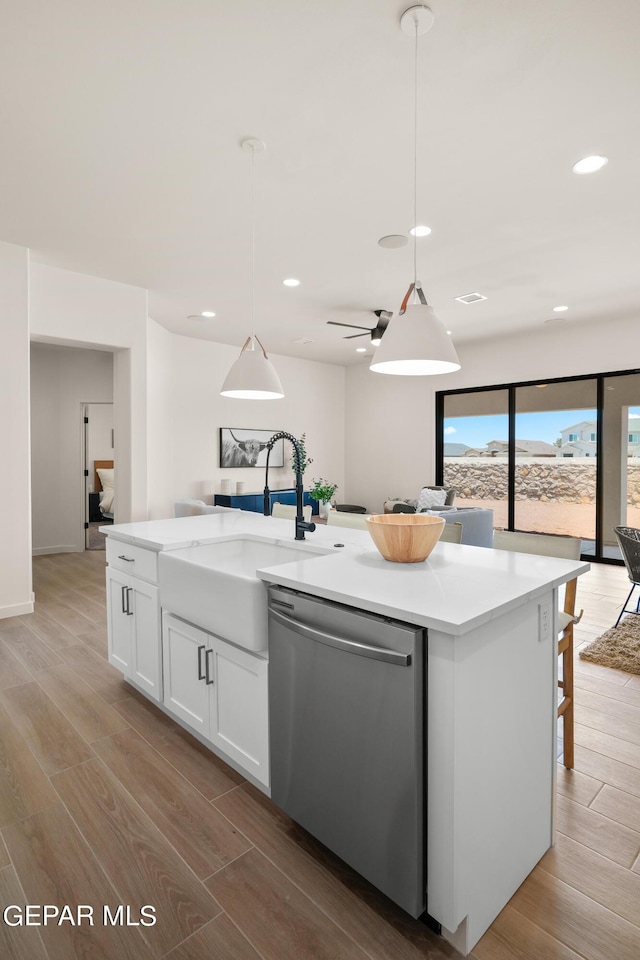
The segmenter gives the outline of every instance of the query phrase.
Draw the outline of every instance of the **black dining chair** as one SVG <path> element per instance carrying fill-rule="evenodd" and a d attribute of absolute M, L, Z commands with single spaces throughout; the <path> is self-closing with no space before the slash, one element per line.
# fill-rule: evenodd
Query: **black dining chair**
<path fill-rule="evenodd" d="M 640 614 L 640 595 L 635 609 L 627 609 L 627 605 L 636 587 L 640 585 L 640 529 L 623 526 L 618 526 L 614 528 L 628 575 L 632 585 L 615 625 L 617 627 L 624 613 Z"/>

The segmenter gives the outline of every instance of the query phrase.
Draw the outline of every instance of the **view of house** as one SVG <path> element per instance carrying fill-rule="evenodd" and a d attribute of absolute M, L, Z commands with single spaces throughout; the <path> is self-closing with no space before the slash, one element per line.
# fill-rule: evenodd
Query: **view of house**
<path fill-rule="evenodd" d="M 597 422 L 589 419 L 559 430 L 560 436 L 554 445 L 542 440 L 515 440 L 515 453 L 517 457 L 525 456 L 538 457 L 592 457 L 596 455 L 597 442 Z M 508 451 L 508 440 L 489 440 L 484 448 L 470 447 L 463 443 L 444 443 L 444 457 L 471 456 L 505 456 Z M 640 416 L 629 413 L 627 424 L 627 450 L 630 457 L 640 456 Z"/>

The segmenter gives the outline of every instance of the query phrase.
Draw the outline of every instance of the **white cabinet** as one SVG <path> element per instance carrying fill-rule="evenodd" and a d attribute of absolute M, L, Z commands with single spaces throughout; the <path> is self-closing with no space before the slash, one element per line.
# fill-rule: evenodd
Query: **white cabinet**
<path fill-rule="evenodd" d="M 265 785 L 269 786 L 268 695 L 268 662 L 263 659 L 213 636 L 212 653 L 207 655 L 213 660 L 211 673 L 214 679 L 214 695 L 211 699 L 211 740 L 222 751 Z"/>
<path fill-rule="evenodd" d="M 163 612 L 163 670 L 164 704 L 173 714 L 203 736 L 209 739 L 210 729 L 210 697 L 209 688 L 212 684 L 211 679 L 207 685 L 205 671 L 205 660 L 210 638 L 205 632 L 171 615 Z"/>
<path fill-rule="evenodd" d="M 163 647 L 164 705 L 177 717 L 208 740 L 222 753 L 260 782 L 268 786 L 269 779 L 268 730 L 268 662 L 261 657 L 254 655 L 165 612 L 163 616 Z"/>
<path fill-rule="evenodd" d="M 108 660 L 135 683 L 149 696 L 158 701 L 162 699 L 161 682 L 160 608 L 158 587 L 110 566 L 106 571 L 108 639 Z"/>

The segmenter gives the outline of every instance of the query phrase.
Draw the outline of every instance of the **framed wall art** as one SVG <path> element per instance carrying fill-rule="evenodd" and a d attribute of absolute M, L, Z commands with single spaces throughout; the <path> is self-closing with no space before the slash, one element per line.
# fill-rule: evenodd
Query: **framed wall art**
<path fill-rule="evenodd" d="M 241 428 L 220 428 L 220 468 L 228 468 L 265 467 L 267 458 L 267 442 L 279 430 L 272 430 Z M 284 467 L 284 442 L 281 438 L 273 446 L 269 460 L 269 467 Z"/>

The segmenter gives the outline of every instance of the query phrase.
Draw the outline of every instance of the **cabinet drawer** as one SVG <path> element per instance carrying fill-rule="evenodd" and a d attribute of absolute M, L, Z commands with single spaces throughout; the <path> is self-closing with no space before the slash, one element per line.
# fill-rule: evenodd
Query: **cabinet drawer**
<path fill-rule="evenodd" d="M 129 544 L 107 537 L 106 548 L 106 558 L 109 565 L 114 568 L 154 583 L 158 581 L 157 560 L 157 552 L 152 550 Z"/>

